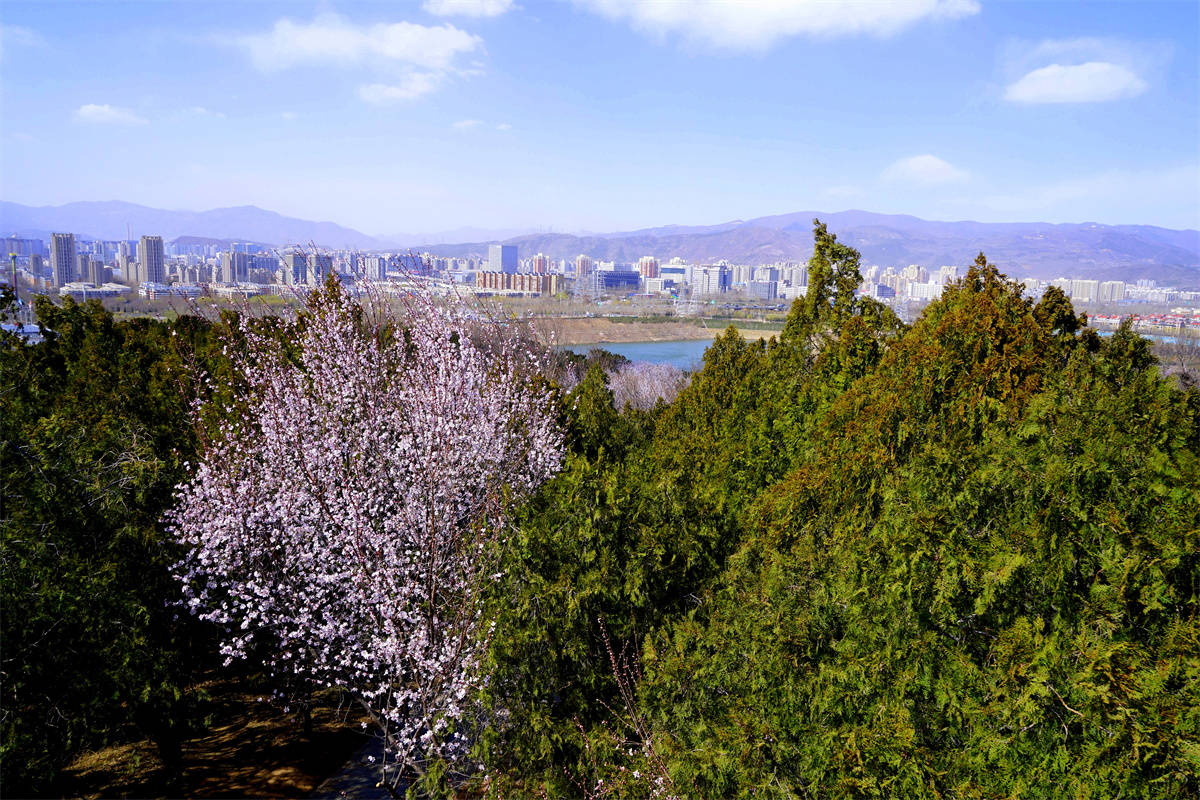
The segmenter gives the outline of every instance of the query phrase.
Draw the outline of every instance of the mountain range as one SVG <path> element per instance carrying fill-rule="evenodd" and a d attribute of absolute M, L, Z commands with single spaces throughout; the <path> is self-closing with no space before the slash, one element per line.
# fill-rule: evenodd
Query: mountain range
<path fill-rule="evenodd" d="M 1200 231 L 1170 229 L 1146 225 L 947 222 L 854 210 L 831 213 L 807 211 L 701 226 L 674 225 L 613 233 L 573 234 L 542 232 L 512 236 L 513 231 L 462 228 L 417 239 L 413 236 L 376 237 L 330 222 L 310 222 L 247 206 L 199 212 L 160 210 L 123 202 L 79 202 L 56 207 L 34 207 L 0 201 L 0 232 L 48 239 L 49 231 L 72 231 L 86 238 L 123 239 L 128 228 L 134 236 L 154 233 L 169 239 L 190 236 L 219 240 L 255 241 L 277 245 L 314 243 L 325 247 L 370 250 L 409 248 L 450 256 L 485 255 L 489 244 L 499 241 L 516 245 L 521 258 L 540 252 L 555 260 L 585 253 L 597 260 L 632 262 L 644 255 L 654 255 L 664 262 L 676 256 L 698 263 L 719 260 L 752 264 L 807 260 L 811 252 L 812 219 L 820 218 L 842 241 L 859 249 L 866 264 L 939 266 L 970 263 L 981 250 L 1002 269 L 1018 277 L 1081 277 L 1128 280 L 1151 277 L 1163 284 L 1200 287 Z M 473 242 L 446 243 L 457 235 L 483 234 Z"/>
<path fill-rule="evenodd" d="M 49 239 L 49 232 L 72 232 L 86 239 L 117 240 L 144 235 L 160 235 L 167 241 L 184 235 L 222 240 L 262 242 L 277 245 L 314 243 L 333 248 L 375 249 L 385 247 L 390 243 L 331 222 L 314 222 L 288 217 L 253 206 L 241 206 L 198 212 L 157 209 L 121 201 L 76 202 L 58 206 L 33 207 L 5 201 L 0 203 L 0 232 Z"/>

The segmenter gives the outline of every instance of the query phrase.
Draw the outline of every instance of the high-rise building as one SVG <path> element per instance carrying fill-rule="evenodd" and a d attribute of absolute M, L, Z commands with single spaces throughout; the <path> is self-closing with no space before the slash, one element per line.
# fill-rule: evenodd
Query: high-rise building
<path fill-rule="evenodd" d="M 22 239 L 15 236 L 10 236 L 5 238 L 3 255 L 6 259 L 11 253 L 23 257 L 35 255 L 44 255 L 44 244 L 42 240 L 38 239 Z"/>
<path fill-rule="evenodd" d="M 549 260 L 547 256 L 539 252 L 531 261 L 531 272 L 535 274 L 547 274 L 549 271 Z"/>
<path fill-rule="evenodd" d="M 774 280 L 752 280 L 747 283 L 747 292 L 755 298 L 765 301 L 769 301 L 777 299 L 778 295 L 778 282 Z"/>
<path fill-rule="evenodd" d="M 376 281 L 385 281 L 387 278 L 388 258 L 382 256 L 374 255 L 363 258 L 364 272 L 368 279 Z"/>
<path fill-rule="evenodd" d="M 918 282 L 913 282 L 908 285 L 908 296 L 910 299 L 923 300 L 935 300 L 940 299 L 944 285 L 938 281 L 933 281 L 924 283 Z"/>
<path fill-rule="evenodd" d="M 292 286 L 308 284 L 308 257 L 302 252 L 293 251 L 283 255 L 282 272 L 282 283 Z"/>
<path fill-rule="evenodd" d="M 730 267 L 722 265 L 710 265 L 697 268 L 693 271 L 694 290 L 697 295 L 712 295 L 722 293 L 729 290 L 732 276 Z"/>
<path fill-rule="evenodd" d="M 227 283 L 246 282 L 249 278 L 249 264 L 250 256 L 244 251 L 233 250 L 221 254 L 219 281 Z"/>
<path fill-rule="evenodd" d="M 660 271 L 660 267 L 658 259 L 652 256 L 642 256 L 638 262 L 638 271 L 643 278 L 655 278 L 659 277 Z"/>
<path fill-rule="evenodd" d="M 78 275 L 80 280 L 98 287 L 108 282 L 107 268 L 101 258 L 80 253 Z"/>
<path fill-rule="evenodd" d="M 147 282 L 161 284 L 166 283 L 165 254 L 163 241 L 161 236 L 141 236 L 138 245 L 138 283 Z"/>
<path fill-rule="evenodd" d="M 53 285 L 59 287 L 76 280 L 76 242 L 73 234 L 52 233 L 51 242 L 51 261 Z"/>
<path fill-rule="evenodd" d="M 1083 279 L 1073 279 L 1071 282 L 1071 295 L 1073 300 L 1077 302 L 1098 301 L 1100 282 L 1097 280 Z"/>
<path fill-rule="evenodd" d="M 494 244 L 489 246 L 488 271 L 514 274 L 518 272 L 518 260 L 517 247 L 513 245 Z"/>
<path fill-rule="evenodd" d="M 593 263 L 591 257 L 581 254 L 575 258 L 575 275 L 577 279 L 585 277 L 593 272 Z"/>
<path fill-rule="evenodd" d="M 333 271 L 333 256 L 328 254 L 313 253 L 308 259 L 309 265 L 309 270 L 308 279 L 311 284 L 316 285 L 322 284 L 327 276 Z"/>
<path fill-rule="evenodd" d="M 1126 296 L 1126 284 L 1122 281 L 1106 281 L 1099 284 L 1099 300 L 1103 302 L 1116 302 L 1123 301 Z"/>

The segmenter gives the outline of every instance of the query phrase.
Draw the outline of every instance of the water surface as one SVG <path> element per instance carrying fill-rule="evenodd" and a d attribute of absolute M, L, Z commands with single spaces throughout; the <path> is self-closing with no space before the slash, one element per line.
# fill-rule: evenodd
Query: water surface
<path fill-rule="evenodd" d="M 593 349 L 602 349 L 625 357 L 633 361 L 669 364 L 684 370 L 693 370 L 701 367 L 704 352 L 712 342 L 711 338 L 697 340 L 620 343 L 605 343 L 573 345 L 567 348 L 577 353 L 584 354 Z"/>

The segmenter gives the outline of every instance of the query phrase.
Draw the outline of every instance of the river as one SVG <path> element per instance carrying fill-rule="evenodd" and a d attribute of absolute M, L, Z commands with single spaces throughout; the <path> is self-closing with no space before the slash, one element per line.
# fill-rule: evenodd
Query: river
<path fill-rule="evenodd" d="M 599 348 L 625 357 L 633 361 L 638 361 L 669 364 L 685 370 L 695 370 L 701 366 L 704 352 L 711 343 L 712 338 L 697 340 L 646 342 L 585 344 L 575 345 L 566 348 L 578 353 L 585 354 L 590 350 Z"/>
<path fill-rule="evenodd" d="M 599 348 L 625 357 L 633 361 L 638 361 L 669 364 L 685 370 L 694 371 L 701 366 L 705 350 L 712 343 L 711 339 L 677 341 L 587 344 L 573 345 L 566 349 L 585 355 L 589 350 Z M 1143 338 L 1162 343 L 1175 343 L 1175 337 L 1156 334 L 1142 333 Z M 1114 331 L 1108 330 L 1099 330 L 1099 336 L 1111 336 Z"/>

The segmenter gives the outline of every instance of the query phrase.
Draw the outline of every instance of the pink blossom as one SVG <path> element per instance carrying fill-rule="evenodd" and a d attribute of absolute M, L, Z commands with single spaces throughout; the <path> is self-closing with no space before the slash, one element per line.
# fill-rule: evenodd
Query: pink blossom
<path fill-rule="evenodd" d="M 228 629 L 220 650 L 228 658 L 246 658 L 254 642 L 267 644 L 268 668 L 281 677 L 293 675 L 327 686 L 343 686 L 357 696 L 384 734 L 393 765 L 417 773 L 430 758 L 462 756 L 468 744 L 459 731 L 472 690 L 479 686 L 488 631 L 481 618 L 479 593 L 494 576 L 497 546 L 503 544 L 505 509 L 559 470 L 563 442 L 545 392 L 532 387 L 528 348 L 502 326 L 476 324 L 456 306 L 439 306 L 427 294 L 407 297 L 401 313 L 372 296 L 361 302 L 337 293 L 322 297 L 305 317 L 286 326 L 296 336 L 294 352 L 284 348 L 260 320 L 243 319 L 236 330 L 243 341 L 229 347 L 243 387 L 232 406 L 238 413 L 222 436 L 210 442 L 166 521 L 188 553 L 175 568 L 189 609 Z"/>

